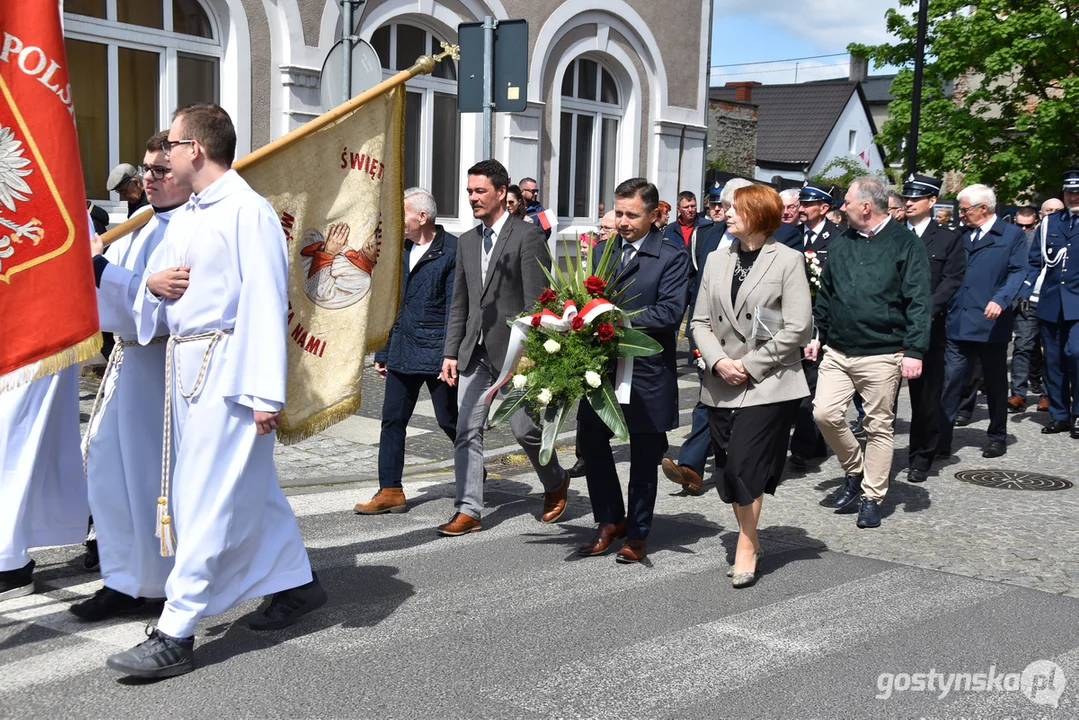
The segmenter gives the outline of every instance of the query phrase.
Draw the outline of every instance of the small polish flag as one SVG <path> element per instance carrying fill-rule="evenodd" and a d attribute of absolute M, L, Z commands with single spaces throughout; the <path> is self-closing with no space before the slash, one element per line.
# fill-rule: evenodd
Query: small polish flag
<path fill-rule="evenodd" d="M 868 169 L 871 165 L 871 146 L 860 153 L 859 152 L 859 156 Z"/>

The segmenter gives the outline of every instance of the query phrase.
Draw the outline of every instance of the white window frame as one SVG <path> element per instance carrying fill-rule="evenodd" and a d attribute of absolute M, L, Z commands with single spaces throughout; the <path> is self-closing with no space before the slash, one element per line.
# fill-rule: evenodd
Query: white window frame
<path fill-rule="evenodd" d="M 434 96 L 436 92 L 457 99 L 457 81 L 443 78 L 437 78 L 426 73 L 410 79 L 406 87 L 407 92 L 421 95 L 419 151 L 420 157 L 417 185 L 431 190 L 433 181 L 433 112 Z M 392 66 L 396 63 L 397 53 L 397 26 L 406 25 L 425 32 L 425 48 L 430 49 L 433 37 L 436 48 L 443 39 L 441 34 L 410 17 L 392 19 L 376 28 L 372 33 L 386 27 L 390 27 L 389 60 Z M 459 212 L 457 204 L 449 208 L 438 207 L 438 218 L 457 219 Z M 383 78 L 388 79 L 404 68 L 383 68 Z M 459 146 L 457 176 L 461 178 L 461 167 L 463 160 L 463 148 Z M 463 140 L 465 129 L 461 118 L 459 118 L 459 137 Z"/>
<path fill-rule="evenodd" d="M 551 119 L 561 127 L 561 113 L 572 113 L 570 137 L 572 143 L 576 144 L 578 116 L 583 115 L 593 116 L 593 128 L 591 158 L 591 168 L 586 206 L 592 208 L 592 213 L 584 216 L 559 216 L 560 225 L 573 224 L 581 221 L 594 223 L 599 200 L 599 165 L 601 158 L 602 125 L 604 119 L 617 120 L 616 147 L 621 147 L 625 113 L 625 94 L 616 73 L 601 60 L 586 54 L 572 58 L 565 72 L 574 74 L 573 85 L 574 96 L 561 95 L 565 75 L 557 87 L 561 102 L 559 117 Z M 579 60 L 587 60 L 597 64 L 597 98 L 601 97 L 604 70 L 611 79 L 618 94 L 618 105 L 577 98 L 580 75 Z M 560 162 L 569 162 L 569 187 L 558 187 L 559 194 L 569 198 L 569 206 L 572 214 L 576 177 L 576 154 L 571 152 L 569 157 L 558 158 Z M 620 178 L 620 159 L 616 157 L 614 176 Z M 558 213 L 558 198 L 550 198 L 555 205 L 554 210 Z M 559 146 L 565 139 L 559 136 Z"/>
<path fill-rule="evenodd" d="M 172 0 L 161 0 L 163 8 L 163 30 L 118 22 L 116 0 L 106 0 L 106 19 L 97 18 L 65 12 L 63 16 L 64 37 L 70 39 L 100 44 L 106 47 L 107 96 L 106 101 L 109 114 L 108 131 L 108 167 L 114 167 L 120 163 L 118 111 L 120 99 L 118 56 L 120 47 L 159 54 L 158 126 L 164 128 L 168 126 L 171 112 L 176 107 L 178 92 L 178 53 L 211 57 L 218 61 L 219 73 L 223 74 L 224 49 L 221 44 L 217 16 L 206 3 L 196 0 L 209 20 L 211 35 L 210 39 L 172 32 L 173 16 Z M 109 200 L 119 203 L 118 193 L 110 193 L 110 198 L 89 198 L 93 200 Z M 218 77 L 219 88 L 224 78 Z"/>

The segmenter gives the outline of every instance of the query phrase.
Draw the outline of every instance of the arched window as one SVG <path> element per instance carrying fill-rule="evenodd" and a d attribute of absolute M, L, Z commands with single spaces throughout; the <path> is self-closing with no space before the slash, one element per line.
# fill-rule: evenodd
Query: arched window
<path fill-rule="evenodd" d="M 591 220 L 599 216 L 599 203 L 604 203 L 606 211 L 613 208 L 613 193 L 617 175 L 618 135 L 623 114 L 622 97 L 614 75 L 596 60 L 583 57 L 571 62 L 564 75 L 561 90 L 562 109 L 560 118 L 558 208 L 559 217 Z"/>
<path fill-rule="evenodd" d="M 456 216 L 459 198 L 460 178 L 460 126 L 456 95 L 456 64 L 448 58 L 437 64 L 432 75 L 419 75 L 407 84 L 404 148 L 404 180 L 406 187 L 418 186 L 428 188 L 434 196 L 440 216 Z M 386 77 L 412 66 L 419 56 L 441 53 L 440 38 L 430 31 L 410 24 L 395 23 L 381 26 L 371 36 L 371 44 L 378 54 Z"/>
<path fill-rule="evenodd" d="M 96 201 L 110 198 L 105 186 L 110 168 L 122 162 L 138 165 L 143 159 L 146 139 L 158 131 L 167 128 L 172 110 L 195 101 L 220 102 L 220 61 L 222 50 L 214 19 L 200 0 L 64 0 L 65 41 L 87 197 Z"/>

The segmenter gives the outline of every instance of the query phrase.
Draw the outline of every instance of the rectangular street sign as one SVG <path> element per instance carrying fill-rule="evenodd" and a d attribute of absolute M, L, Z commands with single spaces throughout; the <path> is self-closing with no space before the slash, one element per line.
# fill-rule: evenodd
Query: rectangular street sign
<path fill-rule="evenodd" d="M 495 30 L 493 88 L 494 112 L 521 112 L 527 108 L 527 90 L 528 70 L 527 61 L 528 39 L 528 25 L 525 19 L 499 20 Z M 482 22 L 461 23 L 458 27 L 458 40 L 461 58 L 458 64 L 458 106 L 461 113 L 483 112 L 484 48 L 484 30 Z"/>

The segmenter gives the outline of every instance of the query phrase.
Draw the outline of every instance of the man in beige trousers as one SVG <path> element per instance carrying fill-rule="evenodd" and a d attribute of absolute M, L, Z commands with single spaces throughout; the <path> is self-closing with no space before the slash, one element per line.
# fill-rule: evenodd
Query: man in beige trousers
<path fill-rule="evenodd" d="M 806 348 L 806 357 L 813 360 L 824 345 L 813 416 L 825 440 L 836 454 L 845 472 L 844 483 L 831 503 L 837 513 L 858 513 L 858 528 L 878 527 L 881 521 L 880 506 L 888 488 L 893 450 L 894 399 L 900 380 L 920 377 L 923 354 L 929 346 L 931 317 L 930 270 L 927 253 L 916 235 L 888 215 L 888 187 L 877 177 L 861 177 L 852 183 L 843 203 L 851 228 L 831 244 L 814 307 L 814 320 L 820 336 Z M 844 419 L 855 391 L 864 399 L 866 442 L 865 454 Z"/>

